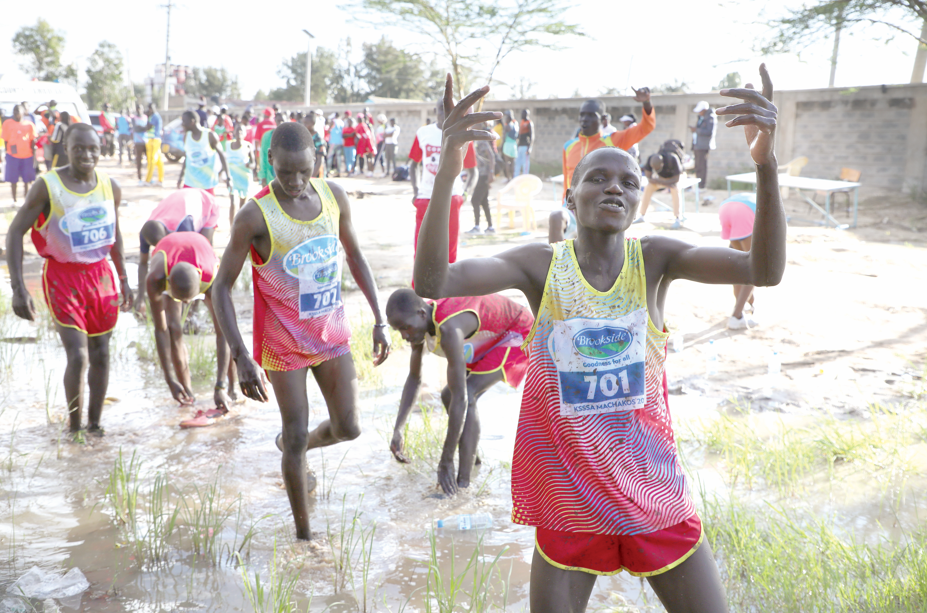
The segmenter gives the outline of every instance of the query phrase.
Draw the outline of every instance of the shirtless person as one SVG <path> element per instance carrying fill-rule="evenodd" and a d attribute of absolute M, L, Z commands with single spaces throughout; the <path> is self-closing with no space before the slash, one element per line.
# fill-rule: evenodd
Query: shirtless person
<path fill-rule="evenodd" d="M 315 166 L 315 149 L 310 132 L 300 123 L 286 122 L 274 129 L 268 157 L 277 177 L 245 204 L 234 220 L 230 242 L 223 256 L 213 292 L 217 317 L 238 369 L 241 390 L 246 397 L 266 403 L 269 399 L 264 371 L 273 386 L 282 419 L 282 471 L 299 539 L 310 539 L 308 496 L 310 490 L 305 451 L 356 438 L 360 433 L 357 410 L 357 379 L 349 345 L 350 331 L 341 296 L 342 253 L 376 320 L 373 332 L 375 366 L 387 358 L 390 345 L 372 271 L 362 253 L 351 219 L 351 208 L 345 192 L 338 184 L 311 177 Z M 250 355 L 238 329 L 230 289 L 250 254 L 254 279 L 254 354 Z M 330 417 L 308 432 L 309 409 L 306 385 L 310 368 L 325 399 Z"/>
<path fill-rule="evenodd" d="M 494 139 L 495 134 L 469 127 L 498 117 L 498 113 L 466 113 L 489 89 L 481 87 L 454 107 L 450 75 L 447 80 L 442 155 L 430 206 L 424 218 L 414 269 L 417 293 L 429 298 L 485 295 L 512 288 L 524 292 L 537 321 L 527 341 L 529 361 L 512 462 L 513 522 L 536 527 L 536 546 L 531 567 L 530 606 L 532 613 L 584 612 L 598 575 L 619 573 L 622 569 L 646 578 L 669 613 L 727 611 L 727 601 L 716 564 L 695 507 L 677 453 L 664 387 L 666 340 L 664 306 L 670 284 L 677 278 L 704 283 L 767 286 L 779 284 L 786 264 L 786 220 L 780 197 L 774 143 L 778 109 L 770 102 L 774 89 L 764 65 L 760 67 L 763 94 L 750 88 L 721 90 L 720 95 L 744 100 L 718 110 L 717 115 L 734 115 L 728 126 L 743 126 L 757 175 L 757 206 L 751 251 L 745 252 L 722 247 L 697 247 L 667 236 L 626 237 L 640 200 L 641 170 L 627 151 L 608 146 L 587 154 L 578 164 L 565 198 L 578 223 L 578 238 L 552 244 L 530 243 L 495 255 L 449 264 L 447 234 L 453 184 L 462 166 L 465 149 L 470 141 Z"/>
<path fill-rule="evenodd" d="M 32 299 L 24 284 L 22 266 L 23 238 L 27 230 L 32 229 L 32 239 L 38 253 L 46 260 L 43 269 L 43 286 L 45 297 L 67 356 L 64 380 L 71 433 L 81 430 L 85 375 L 89 387 L 88 432 L 103 435 L 100 420 L 108 385 L 109 365 L 109 342 L 121 308 L 125 311 L 132 303 L 132 292 L 126 277 L 122 236 L 119 229 L 118 208 L 122 196 L 119 184 L 95 168 L 101 152 L 101 141 L 91 124 L 77 123 L 68 128 L 65 138 L 70 165 L 47 172 L 31 188 L 22 207 L 11 222 L 7 238 L 7 259 L 13 292 L 12 307 L 17 316 L 34 322 L 36 313 Z M 105 259 L 109 254 L 120 280 L 122 300 L 118 298 L 115 280 Z"/>
<path fill-rule="evenodd" d="M 449 417 L 447 433 L 438 470 L 438 482 L 446 494 L 453 494 L 469 485 L 480 434 L 477 400 L 494 384 L 502 381 L 517 389 L 523 379 L 527 365 L 527 356 L 520 348 L 530 331 L 534 320 L 529 310 L 500 295 L 441 299 L 430 303 L 423 300 L 410 289 L 400 289 L 393 293 L 387 303 L 387 321 L 413 346 L 409 374 L 404 387 L 390 448 L 397 460 L 404 463 L 409 462 L 402 450 L 402 432 L 420 386 L 422 358 L 425 349 L 448 360 L 447 376 L 448 384 L 442 392 L 441 398 Z M 459 445 L 459 467 L 455 476 L 454 457 Z"/>

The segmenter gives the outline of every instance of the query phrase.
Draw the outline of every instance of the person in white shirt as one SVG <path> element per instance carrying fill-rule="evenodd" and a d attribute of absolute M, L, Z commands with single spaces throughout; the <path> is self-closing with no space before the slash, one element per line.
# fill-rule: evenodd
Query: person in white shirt
<path fill-rule="evenodd" d="M 417 246 L 419 231 L 432 194 L 435 179 L 438 169 L 442 144 L 442 129 L 444 118 L 443 99 L 436 103 L 437 120 L 418 129 L 409 156 L 412 161 L 410 168 L 410 176 L 414 193 L 412 202 L 416 208 L 416 224 L 413 244 Z M 456 261 L 459 226 L 459 210 L 464 202 L 466 193 L 471 193 L 478 177 L 477 161 L 472 141 L 467 147 L 463 167 L 467 173 L 466 188 L 458 175 L 453 187 L 449 228 L 449 263 Z M 416 171 L 418 166 L 422 166 L 422 177 L 418 180 Z"/>
<path fill-rule="evenodd" d="M 386 176 L 390 176 L 395 169 L 395 154 L 398 143 L 399 136 L 401 131 L 400 126 L 396 124 L 395 118 L 391 118 L 384 130 L 384 148 L 385 170 Z"/>
<path fill-rule="evenodd" d="M 636 117 L 632 114 L 628 114 L 622 116 L 618 121 L 623 124 L 625 130 L 637 125 Z M 640 161 L 640 157 L 638 144 L 636 143 L 627 150 L 636 160 Z"/>
<path fill-rule="evenodd" d="M 613 125 L 609 123 L 611 118 L 610 114 L 606 113 L 602 115 L 601 121 L 602 125 L 601 136 L 606 137 L 619 130 Z"/>

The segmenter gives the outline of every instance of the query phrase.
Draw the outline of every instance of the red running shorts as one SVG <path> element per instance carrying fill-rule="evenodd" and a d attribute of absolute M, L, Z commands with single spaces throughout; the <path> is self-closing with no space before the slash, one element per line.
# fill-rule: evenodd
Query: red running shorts
<path fill-rule="evenodd" d="M 111 332 L 115 326 L 118 318 L 120 301 L 111 269 L 105 259 L 93 264 L 61 263 L 47 257 L 43 269 L 43 287 L 45 298 L 54 319 L 59 325 L 79 330 L 90 336 L 97 336 Z"/>
<path fill-rule="evenodd" d="M 656 532 L 631 536 L 562 532 L 538 528 L 536 532 L 536 547 L 541 556 L 551 564 L 561 569 L 579 571 L 597 575 L 614 575 L 624 570 L 635 576 L 643 577 L 661 574 L 675 568 L 687 559 L 697 550 L 703 539 L 702 525 L 698 516 L 694 515 L 683 522 Z"/>

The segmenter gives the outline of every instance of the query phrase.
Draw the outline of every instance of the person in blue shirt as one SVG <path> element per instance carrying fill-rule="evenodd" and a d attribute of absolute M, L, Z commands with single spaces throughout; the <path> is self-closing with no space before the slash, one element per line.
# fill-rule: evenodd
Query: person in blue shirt
<path fill-rule="evenodd" d="M 148 117 L 148 126 L 146 148 L 146 152 L 148 159 L 148 165 L 146 182 L 151 185 L 160 187 L 163 183 L 164 177 L 164 170 L 163 157 L 161 151 L 161 139 L 163 126 L 163 122 L 161 116 L 157 112 L 155 103 L 148 104 L 146 113 Z M 152 181 L 155 168 L 157 168 L 158 174 L 158 182 Z"/>
<path fill-rule="evenodd" d="M 125 150 L 127 158 L 130 163 L 133 159 L 132 134 L 132 129 L 129 120 L 129 110 L 126 108 L 116 120 L 116 124 L 119 152 L 119 165 L 122 166 L 122 161 L 123 151 Z"/>
<path fill-rule="evenodd" d="M 339 155 L 345 162 L 347 173 L 347 162 L 345 158 L 343 134 L 344 123 L 339 117 L 337 111 L 331 121 L 331 125 L 329 135 L 329 169 L 339 173 L 338 159 Z"/>
<path fill-rule="evenodd" d="M 148 117 L 142 112 L 142 108 L 140 104 L 136 102 L 135 109 L 135 113 L 131 119 L 133 135 L 138 182 L 139 187 L 147 184 L 142 178 L 142 159 L 147 159 L 146 144 L 148 139 L 147 135 L 148 129 Z"/>

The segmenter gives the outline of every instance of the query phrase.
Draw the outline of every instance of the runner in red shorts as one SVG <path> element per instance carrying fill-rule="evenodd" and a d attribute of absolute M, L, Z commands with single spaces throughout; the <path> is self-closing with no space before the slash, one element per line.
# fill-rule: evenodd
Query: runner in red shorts
<path fill-rule="evenodd" d="M 463 165 L 466 148 L 470 141 L 495 139 L 495 133 L 472 128 L 501 114 L 469 111 L 489 90 L 484 86 L 454 106 L 450 76 L 446 85 L 442 156 L 429 208 L 424 217 L 414 269 L 417 293 L 430 299 L 487 295 L 512 288 L 523 292 L 536 318 L 525 344 L 529 358 L 512 462 L 512 521 L 537 528 L 537 545 L 531 565 L 530 606 L 532 613 L 584 612 L 598 575 L 627 569 L 645 577 L 669 613 L 726 612 L 727 601 L 716 562 L 701 527 L 678 453 L 667 400 L 665 302 L 672 281 L 681 279 L 703 283 L 771 286 L 779 283 L 785 271 L 787 226 L 779 192 L 775 140 L 777 109 L 771 102 L 773 87 L 764 65 L 760 67 L 763 94 L 750 88 L 723 90 L 719 94 L 740 100 L 716 113 L 733 116 L 727 126 L 743 126 L 757 176 L 757 196 L 752 248 L 747 252 L 721 247 L 698 247 L 668 236 L 627 237 L 640 205 L 641 171 L 635 159 L 624 150 L 608 147 L 589 152 L 576 167 L 565 200 L 578 221 L 577 238 L 552 244 L 530 243 L 494 255 L 448 264 L 447 228 L 452 207 L 453 184 Z"/>
<path fill-rule="evenodd" d="M 412 347 L 410 370 L 402 395 L 390 449 L 399 462 L 409 462 L 402 450 L 403 441 L 402 432 L 420 386 L 422 357 L 425 348 L 448 360 L 448 384 L 442 392 L 442 400 L 449 416 L 448 430 L 438 470 L 438 482 L 448 495 L 469 486 L 471 473 L 475 460 L 480 431 L 477 400 L 493 385 L 501 381 L 518 388 L 524 377 L 528 362 L 522 346 L 534 322 L 531 311 L 500 295 L 440 299 L 430 303 L 423 300 L 410 289 L 399 289 L 392 294 L 387 304 L 387 321 Z M 454 456 L 459 444 L 459 471 L 454 475 Z"/>
<path fill-rule="evenodd" d="M 77 123 L 68 128 L 65 139 L 70 165 L 50 171 L 34 184 L 12 222 L 7 236 L 8 262 L 13 292 L 13 309 L 17 316 L 34 322 L 36 313 L 32 299 L 24 284 L 22 268 L 23 237 L 31 226 L 33 242 L 39 254 L 46 259 L 43 271 L 43 286 L 45 297 L 67 355 L 67 364 L 64 379 L 71 433 L 81 430 L 84 378 L 86 373 L 90 389 L 88 409 L 88 432 L 103 435 L 100 421 L 109 376 L 109 341 L 117 320 L 120 306 L 126 311 L 132 303 L 132 292 L 126 277 L 122 238 L 117 213 L 122 191 L 117 182 L 95 168 L 101 152 L 100 139 L 90 124 Z M 121 303 L 112 273 L 105 259 L 109 255 L 119 276 L 122 295 Z"/>

